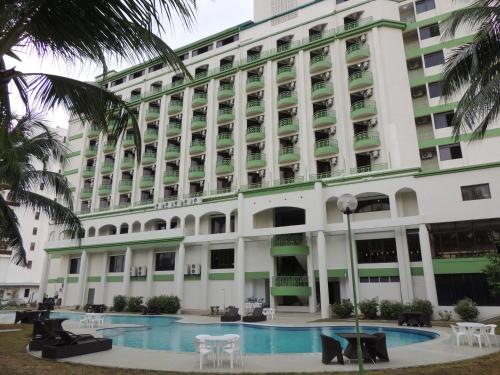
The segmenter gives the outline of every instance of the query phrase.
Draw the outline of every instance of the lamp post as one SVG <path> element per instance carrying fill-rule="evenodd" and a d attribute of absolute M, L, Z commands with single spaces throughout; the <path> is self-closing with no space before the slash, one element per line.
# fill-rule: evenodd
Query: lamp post
<path fill-rule="evenodd" d="M 359 322 L 358 309 L 354 262 L 353 256 L 352 239 L 350 219 L 350 215 L 356 210 L 358 203 L 356 198 L 351 194 L 344 194 L 337 200 L 337 206 L 341 212 L 347 216 L 349 249 L 350 253 L 351 273 L 351 279 L 353 290 L 353 299 L 355 319 L 357 342 L 357 354 L 359 374 L 364 375 L 364 357 L 362 353 L 361 344 Z"/>

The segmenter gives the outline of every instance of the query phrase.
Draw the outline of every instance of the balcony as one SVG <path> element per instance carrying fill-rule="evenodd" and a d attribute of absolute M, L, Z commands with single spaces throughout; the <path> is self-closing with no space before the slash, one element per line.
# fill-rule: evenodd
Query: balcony
<path fill-rule="evenodd" d="M 91 166 L 88 166 L 83 170 L 82 175 L 84 178 L 90 178 L 94 176 L 95 174 L 95 167 Z"/>
<path fill-rule="evenodd" d="M 147 122 L 156 120 L 159 118 L 160 114 L 160 108 L 156 107 L 149 107 L 145 117 L 145 119 Z"/>
<path fill-rule="evenodd" d="M 365 43 L 358 43 L 350 46 L 346 49 L 346 60 L 349 64 L 350 63 L 363 59 L 370 57 L 370 51 L 368 45 Z"/>
<path fill-rule="evenodd" d="M 232 84 L 222 84 L 219 86 L 218 95 L 218 100 L 224 100 L 233 97 L 235 94 L 234 85 Z"/>
<path fill-rule="evenodd" d="M 194 140 L 191 144 L 190 149 L 190 153 L 191 155 L 196 154 L 200 154 L 205 152 L 206 150 L 205 141 L 199 140 Z"/>
<path fill-rule="evenodd" d="M 168 170 L 170 171 L 166 171 L 163 179 L 163 183 L 166 185 L 168 185 L 177 184 L 179 181 L 179 171 L 177 170 Z"/>
<path fill-rule="evenodd" d="M 208 101 L 207 93 L 201 92 L 197 92 L 199 93 L 194 93 L 192 99 L 192 104 L 191 102 L 192 108 L 202 107 L 201 106 L 207 105 Z"/>
<path fill-rule="evenodd" d="M 181 152 L 180 150 L 180 146 L 174 145 L 168 145 L 165 151 L 164 159 L 167 160 L 171 160 L 178 159 L 180 156 Z"/>
<path fill-rule="evenodd" d="M 247 154 L 246 167 L 249 171 L 250 170 L 260 169 L 266 167 L 266 161 L 262 153 L 254 153 L 252 154 Z"/>
<path fill-rule="evenodd" d="M 182 130 L 181 123 L 179 122 L 169 122 L 169 123 L 166 130 L 166 136 L 169 137 L 175 137 L 181 134 Z"/>
<path fill-rule="evenodd" d="M 205 167 L 203 166 L 192 166 L 189 168 L 188 175 L 188 179 L 190 180 L 194 180 L 203 179 L 205 176 Z"/>
<path fill-rule="evenodd" d="M 372 72 L 368 71 L 360 71 L 354 73 L 349 76 L 348 82 L 348 86 L 349 90 L 356 90 L 366 88 L 373 85 L 373 77 Z"/>
<path fill-rule="evenodd" d="M 84 187 L 80 192 L 80 199 L 85 200 L 90 199 L 92 196 L 92 188 L 88 187 Z"/>
<path fill-rule="evenodd" d="M 275 276 L 272 281 L 271 294 L 273 296 L 294 296 L 309 297 L 311 294 L 311 288 L 308 283 L 308 276 Z"/>
<path fill-rule="evenodd" d="M 276 79 L 277 83 L 283 83 L 289 81 L 290 81 L 296 78 L 296 71 L 294 67 L 290 66 L 283 66 L 278 69 Z"/>
<path fill-rule="evenodd" d="M 120 168 L 122 170 L 126 170 L 135 168 L 134 167 L 134 158 L 125 158 L 121 160 L 123 161 L 122 162 Z"/>
<path fill-rule="evenodd" d="M 314 150 L 315 157 L 325 157 L 334 155 L 339 153 L 339 149 L 337 140 L 325 139 L 324 140 L 320 140 L 315 143 L 315 152 Z"/>
<path fill-rule="evenodd" d="M 201 129 L 206 128 L 207 124 L 207 120 L 205 115 L 197 115 L 193 116 L 191 124 L 191 130 L 197 130 Z"/>
<path fill-rule="evenodd" d="M 148 151 L 144 153 L 142 159 L 142 164 L 144 165 L 148 165 L 156 163 L 156 153 L 154 152 Z"/>
<path fill-rule="evenodd" d="M 278 161 L 281 165 L 282 164 L 294 163 L 300 160 L 300 157 L 299 150 L 292 146 L 290 147 L 285 147 L 279 150 Z"/>
<path fill-rule="evenodd" d="M 231 133 L 221 133 L 217 135 L 216 148 L 218 149 L 222 149 L 232 147 L 234 144 L 233 134 Z"/>
<path fill-rule="evenodd" d="M 380 146 L 380 138 L 378 132 L 374 131 L 369 131 L 365 132 L 359 133 L 354 136 L 354 143 L 353 145 L 355 150 L 358 150 L 367 148 L 376 147 Z"/>
<path fill-rule="evenodd" d="M 261 76 L 251 76 L 247 78 L 246 87 L 246 91 L 247 93 L 259 90 L 263 88 L 264 88 L 265 83 L 264 82 L 264 78 Z"/>
<path fill-rule="evenodd" d="M 326 55 L 318 55 L 311 59 L 310 66 L 310 73 L 317 73 L 331 68 L 332 67 L 332 63 L 330 57 Z"/>
<path fill-rule="evenodd" d="M 158 130 L 156 129 L 146 129 L 144 136 L 144 142 L 147 143 L 154 142 L 158 140 Z"/>
<path fill-rule="evenodd" d="M 279 186 L 293 184 L 301 182 L 304 182 L 304 177 L 302 176 L 291 176 L 293 177 L 282 178 L 275 180 L 274 185 L 275 186 Z"/>
<path fill-rule="evenodd" d="M 252 100 L 247 103 L 246 114 L 247 117 L 250 117 L 259 115 L 263 113 L 264 111 L 264 101 L 262 100 Z"/>
<path fill-rule="evenodd" d="M 98 150 L 96 146 L 90 146 L 85 152 L 85 157 L 89 158 L 94 157 L 97 155 L 97 150 Z"/>
<path fill-rule="evenodd" d="M 126 135 L 124 139 L 123 140 L 123 147 L 125 148 L 129 148 L 134 146 L 135 145 L 134 136 L 132 135 Z"/>
<path fill-rule="evenodd" d="M 98 191 L 98 195 L 101 196 L 106 196 L 111 194 L 112 186 L 111 184 L 107 183 L 108 184 L 103 184 L 99 187 Z"/>
<path fill-rule="evenodd" d="M 104 153 L 107 154 L 115 152 L 116 148 L 116 144 L 110 144 L 108 143 L 104 145 L 103 150 Z"/>
<path fill-rule="evenodd" d="M 324 109 L 326 110 L 320 110 L 315 112 L 313 116 L 313 127 L 314 129 L 321 128 L 327 126 L 331 126 L 336 124 L 336 114 L 335 110 L 330 109 L 328 110 Z"/>
<path fill-rule="evenodd" d="M 375 163 L 377 164 L 372 164 L 370 165 L 351 168 L 350 171 L 351 174 L 366 173 L 374 171 L 379 171 L 388 169 L 388 164 L 386 163 Z"/>
<path fill-rule="evenodd" d="M 179 100 L 171 100 L 169 104 L 168 110 L 168 114 L 170 115 L 174 115 L 179 113 L 182 112 L 183 106 L 183 101 Z"/>
<path fill-rule="evenodd" d="M 279 109 L 290 107 L 296 105 L 298 101 L 296 92 L 292 91 L 287 91 L 283 92 L 278 95 L 277 106 Z"/>
<path fill-rule="evenodd" d="M 278 129 L 277 131 L 279 136 L 283 136 L 295 133 L 299 131 L 299 123 L 297 118 L 286 118 L 288 119 L 283 119 L 279 121 Z"/>
<path fill-rule="evenodd" d="M 273 237 L 271 245 L 271 255 L 276 257 L 277 256 L 286 256 L 309 255 L 309 248 L 306 242 L 304 234 L 288 234 L 286 235 L 277 235 Z"/>
<path fill-rule="evenodd" d="M 235 116 L 232 108 L 227 108 L 225 109 L 220 109 L 218 110 L 217 119 L 217 123 L 220 124 L 226 123 L 229 122 L 234 121 Z"/>
<path fill-rule="evenodd" d="M 101 131 L 97 128 L 92 127 L 88 130 L 88 134 L 87 134 L 89 138 L 94 138 L 98 136 L 99 136 L 100 132 Z"/>
<path fill-rule="evenodd" d="M 113 172 L 114 168 L 114 162 L 106 162 L 102 164 L 101 169 L 101 174 L 108 174 Z"/>
<path fill-rule="evenodd" d="M 331 82 L 317 82 L 319 83 L 315 83 L 312 87 L 311 96 L 313 100 L 316 100 L 332 96 L 334 94 L 334 90 L 333 85 Z"/>
<path fill-rule="evenodd" d="M 153 175 L 145 175 L 147 176 L 142 176 L 140 180 L 140 187 L 141 189 L 152 188 L 154 185 L 155 180 L 155 176 Z"/>
<path fill-rule="evenodd" d="M 261 140 L 265 139 L 265 135 L 264 128 L 263 126 L 252 126 L 247 128 L 246 135 L 246 141 L 250 143 L 253 142 L 261 141 Z"/>
<path fill-rule="evenodd" d="M 133 184 L 133 180 L 121 180 L 119 183 L 118 187 L 118 191 L 121 193 L 126 193 L 131 191 L 132 189 Z"/>
<path fill-rule="evenodd" d="M 216 174 L 219 175 L 233 173 L 234 169 L 233 160 L 231 159 L 223 159 L 225 160 L 221 160 L 217 161 L 216 166 Z"/>
<path fill-rule="evenodd" d="M 371 100 L 362 100 L 355 103 L 351 106 L 351 118 L 354 119 L 358 119 L 360 118 L 373 116 L 377 114 L 377 110 L 375 101 Z"/>

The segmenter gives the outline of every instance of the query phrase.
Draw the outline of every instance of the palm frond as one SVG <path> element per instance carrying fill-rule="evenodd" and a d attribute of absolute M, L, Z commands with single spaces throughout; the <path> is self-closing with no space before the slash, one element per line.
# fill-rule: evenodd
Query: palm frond
<path fill-rule="evenodd" d="M 26 254 L 21 234 L 19 230 L 19 223 L 17 217 L 14 212 L 9 206 L 3 196 L 0 193 L 0 224 L 0 239 L 6 242 L 8 247 L 12 252 L 12 262 L 23 267 L 27 267 Z"/>

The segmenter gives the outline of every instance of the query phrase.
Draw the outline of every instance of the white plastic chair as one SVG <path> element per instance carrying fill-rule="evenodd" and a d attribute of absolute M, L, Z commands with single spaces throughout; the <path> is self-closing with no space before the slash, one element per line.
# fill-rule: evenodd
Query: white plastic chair
<path fill-rule="evenodd" d="M 85 328 L 88 328 L 92 326 L 92 321 L 88 315 L 86 313 L 81 320 L 79 322 L 79 328 L 82 328 L 82 324 Z"/>
<path fill-rule="evenodd" d="M 200 370 L 202 370 L 204 357 L 207 357 L 212 356 L 213 367 L 215 367 L 216 356 L 214 351 L 212 345 L 208 344 L 205 339 L 200 339 L 198 335 L 195 341 L 195 348 L 196 352 L 198 355 Z"/>
<path fill-rule="evenodd" d="M 228 355 L 229 356 L 230 364 L 230 368 L 233 369 L 234 367 L 234 363 L 237 356 L 239 356 L 242 368 L 243 366 L 243 359 L 241 350 L 240 339 L 241 338 L 237 337 L 229 340 L 228 344 L 224 347 L 224 353 Z"/>
<path fill-rule="evenodd" d="M 454 325 L 451 325 L 451 326 L 453 333 L 454 336 L 456 340 L 456 345 L 459 346 L 461 341 L 461 339 L 462 337 L 468 340 L 469 336 L 468 330 L 463 327 L 458 326 Z"/>
<path fill-rule="evenodd" d="M 104 314 L 98 314 L 93 317 L 93 320 L 96 325 L 96 328 L 102 327 L 104 324 L 104 318 L 105 318 Z"/>
<path fill-rule="evenodd" d="M 470 335 L 472 342 L 472 346 L 475 340 L 477 341 L 480 348 L 482 348 L 482 338 L 485 338 L 487 344 L 488 342 L 489 344 L 489 334 L 487 333 L 490 327 L 485 326 L 479 327 L 471 332 Z"/>
<path fill-rule="evenodd" d="M 264 308 L 263 311 L 263 315 L 271 319 L 274 319 L 275 315 L 274 309 L 272 308 Z"/>
<path fill-rule="evenodd" d="M 488 336 L 487 336 L 490 347 L 492 344 L 492 338 L 495 342 L 495 345 L 498 346 L 498 339 L 496 335 L 496 331 L 497 325 L 495 324 L 487 324 L 486 327 L 487 327 L 486 331 Z"/>

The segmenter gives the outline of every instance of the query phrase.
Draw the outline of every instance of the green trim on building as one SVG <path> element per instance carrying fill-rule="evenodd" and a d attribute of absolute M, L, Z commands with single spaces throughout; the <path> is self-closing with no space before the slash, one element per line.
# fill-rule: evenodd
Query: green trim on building
<path fill-rule="evenodd" d="M 426 106 L 418 107 L 414 108 L 414 114 L 416 118 L 419 117 L 427 116 L 435 113 L 442 112 L 451 111 L 457 108 L 457 103 L 448 103 L 450 104 L 446 104 L 435 106 L 429 107 L 431 106 Z"/>
<path fill-rule="evenodd" d="M 475 258 L 465 258 L 443 259 L 433 259 L 433 269 L 435 274 L 457 274 L 478 273 L 482 273 L 484 268 L 489 262 L 487 258 L 483 257 L 479 257 Z"/>
<path fill-rule="evenodd" d="M 423 20 L 410 23 L 408 23 L 405 32 L 408 31 L 416 30 L 418 28 L 423 26 L 427 26 L 433 24 L 437 22 L 440 22 L 446 19 L 450 16 L 452 12 L 448 12 L 448 13 L 441 14 L 437 16 L 431 17 Z"/>
<path fill-rule="evenodd" d="M 410 78 L 409 83 L 410 81 L 410 87 L 415 87 L 427 84 L 429 83 L 441 81 L 443 78 L 443 73 L 439 73 L 434 75 L 428 76 L 422 76 L 415 78 Z"/>
<path fill-rule="evenodd" d="M 358 276 L 361 277 L 369 277 L 374 276 L 372 277 L 381 276 L 399 276 L 399 269 L 397 268 L 379 268 L 359 269 L 358 267 Z"/>
<path fill-rule="evenodd" d="M 245 280 L 253 280 L 268 279 L 270 278 L 270 274 L 269 271 L 263 271 L 259 272 L 245 272 Z"/>
<path fill-rule="evenodd" d="M 275 257 L 282 256 L 308 255 L 309 253 L 309 247 L 306 245 L 286 245 L 282 246 L 275 246 L 271 247 L 271 255 Z"/>
<path fill-rule="evenodd" d="M 64 277 L 60 277 L 56 278 L 48 279 L 48 283 L 51 284 L 60 283 L 64 283 Z"/>
<path fill-rule="evenodd" d="M 184 280 L 187 281 L 197 281 L 201 280 L 201 275 L 184 275 Z"/>
<path fill-rule="evenodd" d="M 270 187 L 266 187 L 258 189 L 245 191 L 242 192 L 245 197 L 265 196 L 266 195 L 287 193 L 291 192 L 300 191 L 310 190 L 314 189 L 314 185 L 315 181 L 309 181 L 307 182 L 302 182 L 287 184 L 276 186 Z"/>
<path fill-rule="evenodd" d="M 470 35 L 463 37 L 459 38 L 442 42 L 437 44 L 426 47 L 420 48 L 415 48 L 405 51 L 406 59 L 411 59 L 423 55 L 439 51 L 444 49 L 448 49 L 460 46 L 464 44 L 472 42 L 474 38 L 474 35 Z"/>
<path fill-rule="evenodd" d="M 71 141 L 78 139 L 83 138 L 83 133 L 79 133 L 69 137 L 68 140 Z"/>
<path fill-rule="evenodd" d="M 424 271 L 423 267 L 412 267 L 410 268 L 411 276 L 422 276 L 424 275 Z"/>
<path fill-rule="evenodd" d="M 142 282 L 147 281 L 147 276 L 131 276 L 130 279 L 130 281 L 135 282 Z"/>
<path fill-rule="evenodd" d="M 274 296 L 303 296 L 308 297 L 312 294 L 310 286 L 299 286 L 295 287 L 291 286 L 290 287 L 286 286 L 283 287 L 271 287 L 271 295 Z"/>
<path fill-rule="evenodd" d="M 58 254 L 51 254 L 50 257 L 51 260 L 60 259 L 62 256 Z"/>
<path fill-rule="evenodd" d="M 79 277 L 75 276 L 68 276 L 67 278 L 67 282 L 68 284 L 73 283 L 78 283 L 79 281 Z"/>
<path fill-rule="evenodd" d="M 210 280 L 216 281 L 216 280 L 220 281 L 225 280 L 234 280 L 234 272 L 229 272 L 225 273 L 209 273 L 208 278 Z"/>
<path fill-rule="evenodd" d="M 327 271 L 327 275 L 328 277 L 346 278 L 348 277 L 348 270 L 346 269 L 328 269 Z M 314 272 L 314 276 L 315 278 L 319 278 L 319 270 L 315 270 Z"/>
<path fill-rule="evenodd" d="M 433 171 L 427 172 L 421 172 L 413 177 L 419 178 L 424 177 L 428 177 L 436 175 L 467 172 L 469 171 L 487 169 L 500 167 L 500 162 L 495 162 L 493 163 L 478 164 L 476 165 L 459 167 Z"/>
<path fill-rule="evenodd" d="M 87 282 L 92 283 L 97 283 L 101 282 L 101 276 L 88 276 L 87 278 Z"/>
<path fill-rule="evenodd" d="M 154 274 L 153 277 L 153 281 L 167 281 L 169 282 L 174 281 L 174 274 Z"/>
<path fill-rule="evenodd" d="M 70 158 L 75 157 L 80 155 L 81 153 L 80 151 L 76 151 L 74 152 L 73 152 L 66 154 L 66 158 Z"/>
<path fill-rule="evenodd" d="M 450 144 L 455 143 L 459 141 L 467 141 L 467 142 L 472 140 L 472 134 L 470 133 L 468 134 L 462 134 L 457 137 L 451 136 L 453 137 L 448 137 L 419 141 L 419 148 L 427 148 L 435 146 Z M 484 135 L 484 138 L 499 137 L 500 135 L 500 128 L 487 129 Z"/>
<path fill-rule="evenodd" d="M 124 278 L 123 276 L 106 276 L 106 282 L 112 283 L 115 282 L 123 282 Z"/>
<path fill-rule="evenodd" d="M 347 183 L 365 182 L 367 177 L 369 177 L 371 181 L 379 179 L 390 178 L 396 175 L 412 175 L 420 172 L 420 168 L 406 168 L 408 169 L 390 170 L 378 172 L 372 172 L 368 175 L 364 173 L 353 175 L 349 175 L 341 177 L 333 177 L 322 181 L 324 185 L 329 187 L 334 186 L 343 185 Z"/>
<path fill-rule="evenodd" d="M 67 176 L 71 175 L 76 174 L 78 173 L 78 169 L 71 169 L 73 170 L 68 170 L 63 172 L 64 177 L 65 176 Z"/>

